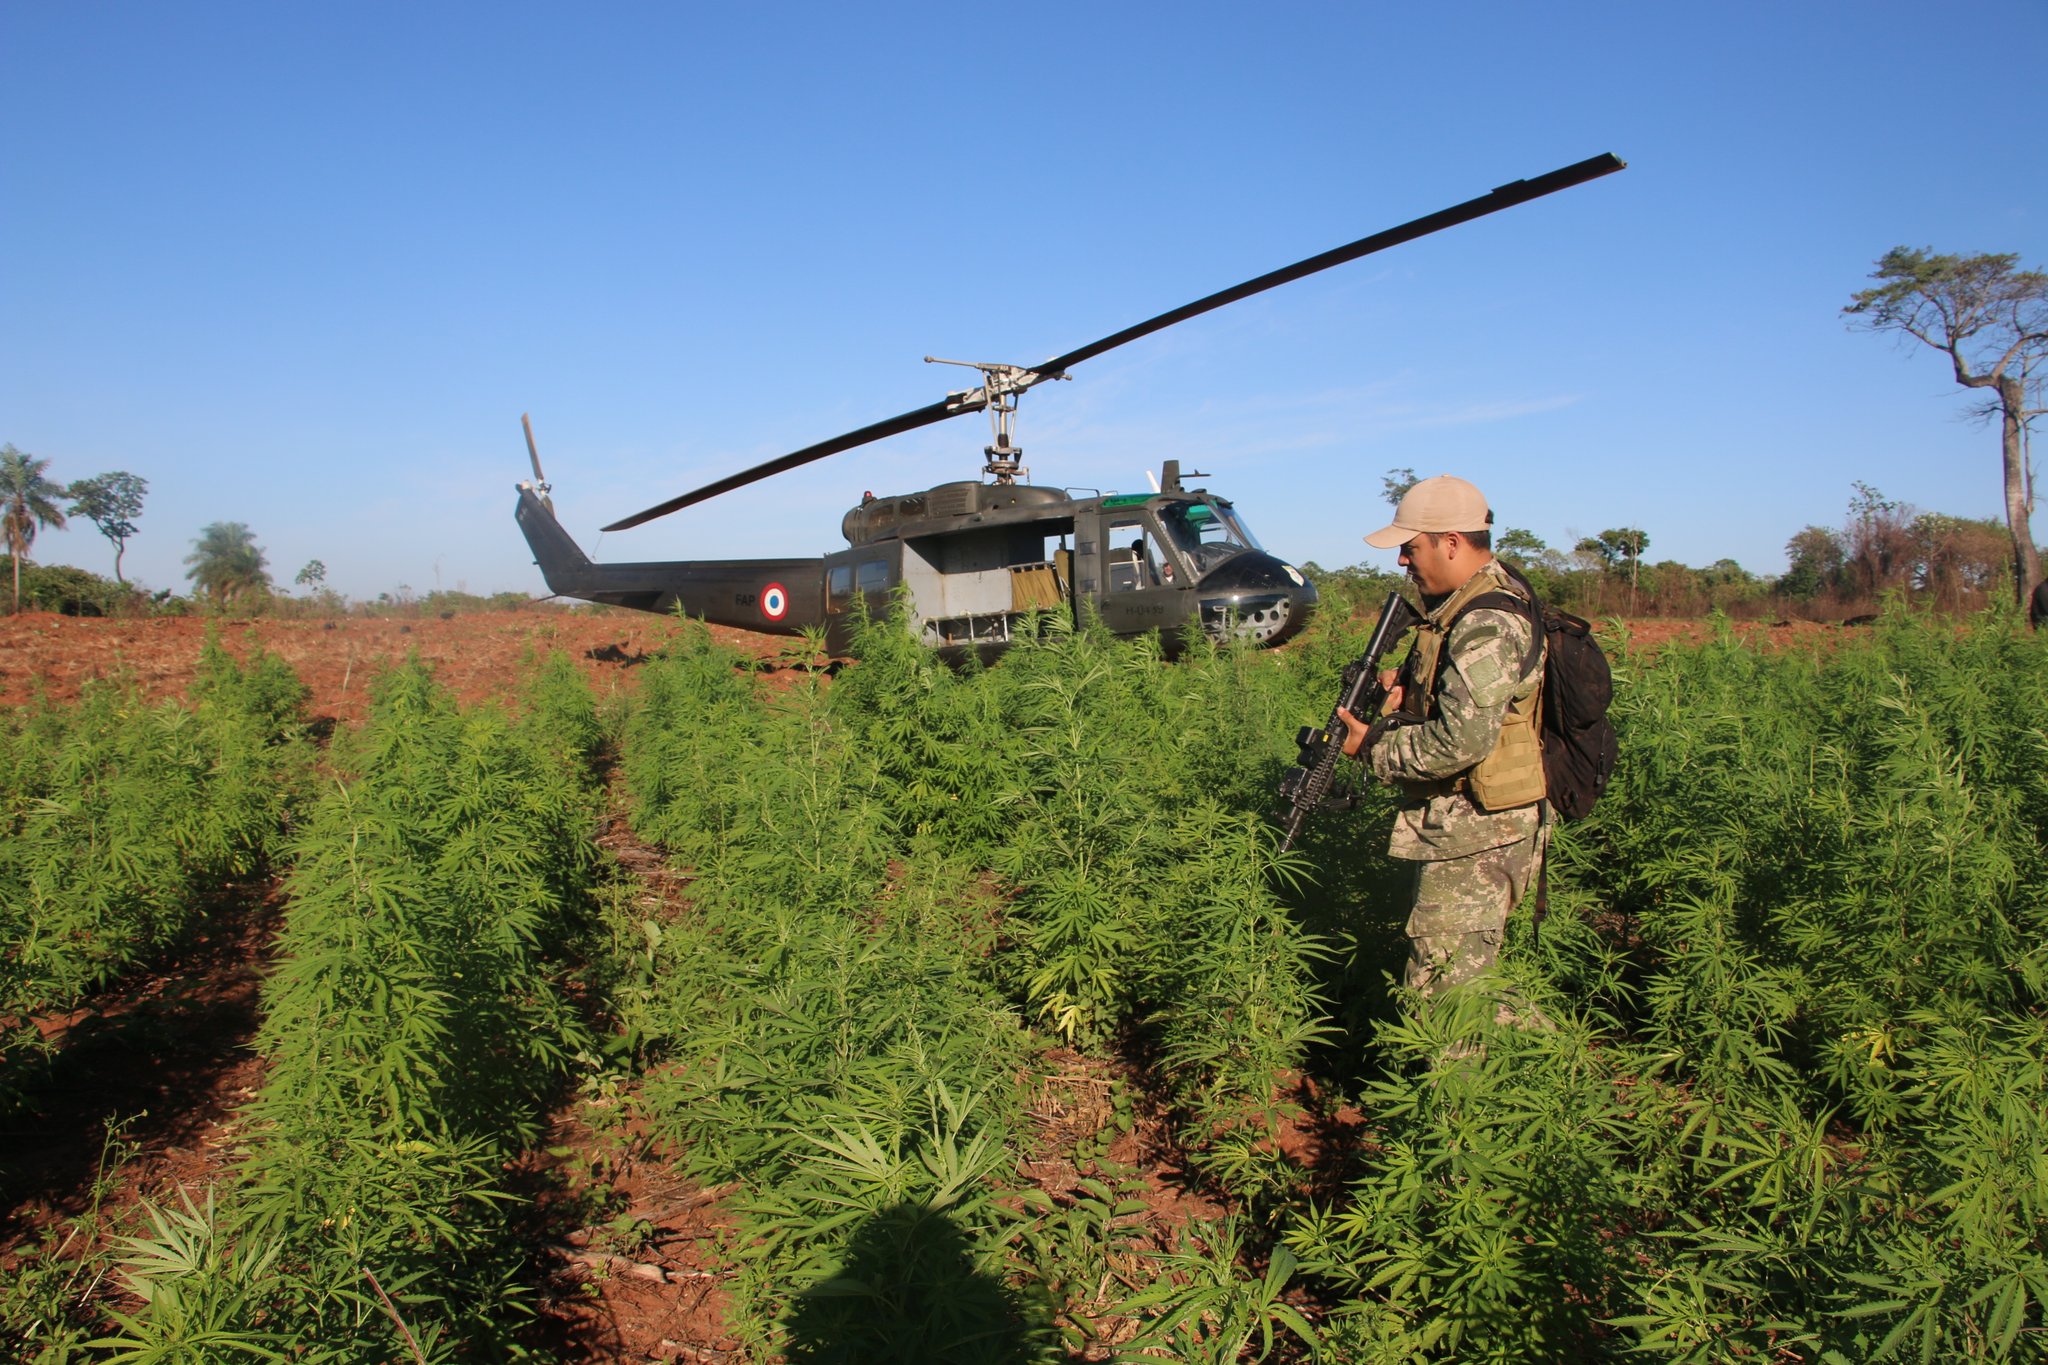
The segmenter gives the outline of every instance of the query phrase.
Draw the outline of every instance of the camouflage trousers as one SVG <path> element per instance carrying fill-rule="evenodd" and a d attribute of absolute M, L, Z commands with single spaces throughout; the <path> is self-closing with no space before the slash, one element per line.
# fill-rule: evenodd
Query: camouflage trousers
<path fill-rule="evenodd" d="M 1429 997 L 1495 970 L 1509 914 L 1527 892 L 1539 868 L 1549 831 L 1547 824 L 1531 837 L 1462 857 L 1418 862 L 1413 907 L 1406 931 L 1410 941 L 1410 956 L 1404 976 L 1405 984 Z"/>

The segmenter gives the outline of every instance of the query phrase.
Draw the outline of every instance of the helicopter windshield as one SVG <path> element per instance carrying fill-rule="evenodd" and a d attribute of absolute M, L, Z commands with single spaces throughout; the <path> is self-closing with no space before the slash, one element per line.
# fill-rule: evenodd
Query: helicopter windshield
<path fill-rule="evenodd" d="M 1161 520 L 1169 536 L 1200 572 L 1204 573 L 1245 550 L 1260 548 L 1231 507 L 1201 502 L 1171 503 L 1161 510 Z"/>

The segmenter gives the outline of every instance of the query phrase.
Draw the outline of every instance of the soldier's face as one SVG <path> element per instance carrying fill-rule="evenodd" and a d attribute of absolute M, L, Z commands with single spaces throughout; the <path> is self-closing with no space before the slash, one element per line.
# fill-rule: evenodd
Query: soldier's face
<path fill-rule="evenodd" d="M 1434 596 L 1452 591 L 1462 585 L 1463 578 L 1457 574 L 1458 552 L 1463 548 L 1462 539 L 1454 533 L 1429 534 L 1422 532 L 1400 547 L 1399 562 L 1423 593 Z"/>

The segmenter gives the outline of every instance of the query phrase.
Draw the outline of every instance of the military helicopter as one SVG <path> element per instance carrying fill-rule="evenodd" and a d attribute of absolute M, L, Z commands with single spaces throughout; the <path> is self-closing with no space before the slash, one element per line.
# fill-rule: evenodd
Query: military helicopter
<path fill-rule="evenodd" d="M 1093 606 L 1109 631 L 1126 636 L 1157 629 L 1170 653 L 1191 621 L 1217 639 L 1239 637 L 1275 646 L 1299 633 L 1317 606 L 1317 590 L 1296 567 L 1264 551 L 1228 499 L 1186 483 L 1178 460 L 1165 460 L 1153 493 L 1109 494 L 1032 485 L 1013 436 L 1017 399 L 1040 382 L 1066 379 L 1072 366 L 1161 329 L 1288 282 L 1622 169 L 1626 163 L 1606 153 L 1490 193 L 1256 277 L 1032 366 L 924 359 L 977 369 L 983 382 L 928 405 L 765 462 L 614 522 L 602 530 L 621 531 L 822 458 L 957 416 L 987 410 L 993 428 L 980 480 L 963 480 L 904 495 L 865 496 L 841 521 L 848 548 L 816 557 L 597 564 L 588 558 L 557 521 L 529 421 L 522 417 L 534 479 L 519 482 L 516 516 L 552 594 L 655 612 L 684 611 L 711 623 L 792 636 L 823 625 L 828 650 L 841 653 L 849 643 L 859 598 L 871 614 L 886 612 L 892 592 L 906 590 L 915 627 L 924 641 L 947 657 L 998 655 L 1027 621 L 1052 608 Z"/>

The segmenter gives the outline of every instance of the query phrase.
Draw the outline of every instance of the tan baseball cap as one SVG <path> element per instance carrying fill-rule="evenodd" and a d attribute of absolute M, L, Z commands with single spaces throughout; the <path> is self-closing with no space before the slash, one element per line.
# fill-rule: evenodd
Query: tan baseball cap
<path fill-rule="evenodd" d="M 1493 517 L 1482 492 L 1470 482 L 1447 474 L 1421 480 L 1411 487 L 1397 505 L 1392 524 L 1363 538 L 1366 543 L 1380 549 L 1395 549 L 1422 532 L 1471 532 L 1489 527 Z"/>

